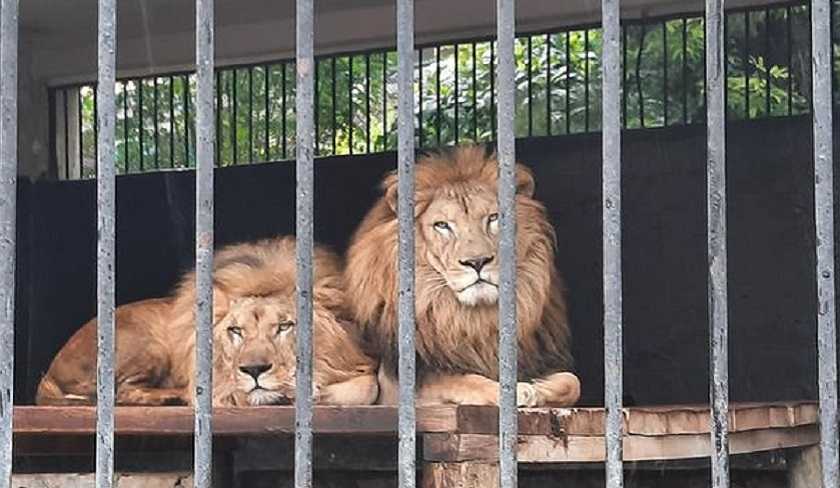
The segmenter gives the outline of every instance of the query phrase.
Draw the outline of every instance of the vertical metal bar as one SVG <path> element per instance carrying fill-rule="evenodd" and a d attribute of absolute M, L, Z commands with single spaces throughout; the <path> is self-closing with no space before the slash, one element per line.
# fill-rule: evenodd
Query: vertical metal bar
<path fill-rule="evenodd" d="M 744 13 L 744 33 L 745 31 L 743 60 L 742 60 L 744 72 L 745 94 L 745 119 L 748 120 L 751 118 L 750 113 L 750 100 L 751 92 L 749 82 L 750 84 L 750 67 L 749 63 L 750 43 L 750 30 L 749 21 L 750 11 L 746 10 Z"/>
<path fill-rule="evenodd" d="M 266 64 L 264 67 L 264 105 L 265 115 L 264 138 L 264 161 L 271 161 L 270 146 L 270 70 L 270 65 Z"/>
<path fill-rule="evenodd" d="M 472 87 L 473 129 L 473 142 L 478 142 L 478 123 L 477 80 L 477 45 L 474 41 L 472 44 Z"/>
<path fill-rule="evenodd" d="M 398 359 L 399 404 L 398 411 L 399 446 L 398 459 L 398 484 L 400 488 L 414 488 L 416 484 L 416 422 L 414 396 L 415 386 L 415 297 L 414 293 L 415 273 L 414 177 L 415 150 L 414 127 L 414 93 L 413 89 L 414 63 L 414 0 L 397 0 L 397 42 L 398 64 L 397 80 L 398 84 L 398 204 L 399 239 L 398 261 L 399 265 L 398 323 L 399 331 Z"/>
<path fill-rule="evenodd" d="M 320 85 L 320 75 L 319 62 L 314 62 L 313 66 L 314 74 L 314 101 L 315 105 L 314 112 L 314 155 L 320 155 L 320 114 L 321 108 Z M 333 96 L 333 104 L 335 104 L 335 99 Z M 336 86 L 334 82 L 332 86 Z"/>
<path fill-rule="evenodd" d="M 811 5 L 812 63 L 814 161 L 815 181 L 816 267 L 818 303 L 817 317 L 818 325 L 818 375 L 820 410 L 820 440 L 822 467 L 823 488 L 836 487 L 840 480 L 838 452 L 838 412 L 835 289 L 833 186 L 833 125 L 831 84 L 832 74 L 831 43 L 830 34 L 831 15 L 828 0 L 814 0 Z"/>
<path fill-rule="evenodd" d="M 332 116 L 332 154 L 337 155 L 337 71 L 336 66 L 337 60 L 335 56 L 331 58 L 331 80 Z M 317 111 L 321 107 L 316 107 Z"/>
<path fill-rule="evenodd" d="M 254 138 L 253 129 L 254 102 L 253 95 L 253 67 L 249 67 L 248 70 L 249 105 L 248 118 L 248 133 L 249 139 L 248 143 L 249 151 L 249 162 L 251 163 L 255 162 L 253 138 Z"/>
<path fill-rule="evenodd" d="M 84 142 L 83 127 L 84 117 L 82 99 L 82 88 L 81 86 L 77 88 L 77 116 L 78 144 L 79 172 L 79 178 L 80 180 L 84 178 Z"/>
<path fill-rule="evenodd" d="M 388 95 L 388 51 L 382 53 L 383 58 L 382 63 L 383 63 L 382 74 L 382 129 L 383 137 L 382 152 L 388 149 L 388 130 L 387 113 L 388 103 L 387 99 Z"/>
<path fill-rule="evenodd" d="M 638 95 L 638 102 L 640 125 L 642 128 L 646 128 L 645 107 L 645 100 L 642 79 L 641 71 L 646 35 L 646 24 L 642 23 L 640 31 L 639 48 L 636 55 L 635 66 L 635 78 Z"/>
<path fill-rule="evenodd" d="M 420 148 L 425 147 L 423 121 L 423 110 L 424 106 L 423 101 L 423 82 L 424 78 L 423 65 L 423 51 L 422 48 L 418 50 L 418 102 L 418 127 L 417 131 L 419 137 L 418 144 Z"/>
<path fill-rule="evenodd" d="M 566 134 L 571 134 L 571 107 L 570 103 L 571 99 L 571 73 L 572 65 L 571 60 L 570 35 L 570 31 L 565 31 L 565 58 L 566 66 L 565 87 L 566 91 L 565 102 Z"/>
<path fill-rule="evenodd" d="M 663 126 L 668 127 L 669 95 L 668 72 L 669 65 L 668 64 L 668 54 L 667 31 L 667 21 L 663 21 L 663 27 L 662 31 L 663 39 L 663 95 Z"/>
<path fill-rule="evenodd" d="M 93 95 L 94 119 L 94 140 L 95 138 L 94 147 L 94 159 L 98 161 L 98 144 L 95 142 L 99 140 L 98 139 L 99 128 L 98 121 L 98 115 L 99 111 L 98 106 L 98 91 L 96 86 L 94 86 Z M 96 176 L 96 167 L 94 167 L 94 176 Z"/>
<path fill-rule="evenodd" d="M 124 153 L 125 158 L 124 163 L 124 173 L 128 173 L 130 165 L 129 162 L 129 150 L 128 111 L 128 81 L 124 81 L 121 83 L 123 88 L 122 92 L 123 96 L 122 103 L 123 101 L 123 131 Z"/>
<path fill-rule="evenodd" d="M 454 144 L 458 144 L 460 139 L 459 120 L 460 91 L 459 82 L 459 52 L 460 46 L 456 43 L 454 46 L 454 140 Z"/>
<path fill-rule="evenodd" d="M 196 239 L 195 243 L 196 293 L 196 348 L 195 365 L 196 377 L 194 429 L 194 481 L 196 488 L 212 488 L 212 389 L 213 339 L 212 335 L 213 295 L 212 274 L 214 246 L 214 179 L 214 147 L 216 138 L 214 120 L 214 0 L 196 0 L 196 79 L 197 83 L 196 104 Z"/>
<path fill-rule="evenodd" d="M 170 117 L 169 122 L 170 156 L 170 167 L 175 168 L 175 141 L 176 137 L 175 135 L 176 127 L 175 123 L 174 94 L 174 79 L 171 75 L 169 78 L 169 101 Z"/>
<path fill-rule="evenodd" d="M 237 86 L 238 82 L 237 77 L 237 71 L 234 67 L 232 71 L 232 92 L 231 101 L 232 105 L 231 126 L 231 137 L 233 157 L 233 164 L 235 165 L 239 163 L 238 146 L 238 105 Z"/>
<path fill-rule="evenodd" d="M 159 169 L 160 165 L 159 160 L 159 105 L 158 78 L 154 77 L 153 81 L 154 91 L 153 103 L 154 119 L 153 129 L 154 131 L 154 145 L 155 155 L 154 159 L 155 163 L 155 168 Z"/>
<path fill-rule="evenodd" d="M 18 106 L 18 28 L 19 5 L 18 0 L 1 0 L 0 5 L 0 64 L 3 68 L 0 78 L 0 361 L 0 488 L 12 488 L 11 480 L 13 453 L 14 357 L 14 325 L 16 237 L 17 170 Z"/>
<path fill-rule="evenodd" d="M 495 86 L 496 82 L 496 64 L 495 60 L 496 56 L 495 51 L 495 43 L 490 40 L 490 94 L 491 114 L 490 118 L 491 122 L 491 132 L 493 140 L 497 140 L 497 127 L 496 94 L 496 90 Z"/>
<path fill-rule="evenodd" d="M 138 87 L 138 122 L 139 156 L 139 168 L 142 173 L 144 170 L 144 135 L 145 130 L 144 123 L 144 112 L 143 108 L 144 100 L 144 86 L 145 82 L 142 78 L 138 78 L 136 82 Z"/>
<path fill-rule="evenodd" d="M 533 55 L 532 51 L 533 47 L 532 42 L 532 37 L 530 34 L 527 38 L 527 87 L 528 109 L 528 137 L 533 136 L 533 91 L 532 82 L 533 72 L 532 68 L 533 62 Z"/>
<path fill-rule="evenodd" d="M 184 138 L 185 160 L 185 166 L 190 167 L 190 129 L 189 131 L 190 123 L 190 90 L 189 75 L 184 75 L 183 80 L 183 90 L 184 112 Z"/>
<path fill-rule="evenodd" d="M 706 0 L 705 42 L 706 46 L 707 152 L 708 267 L 708 287 L 710 342 L 710 401 L 712 408 L 710 431 L 712 451 L 711 460 L 712 488 L 729 488 L 729 435 L 728 326 L 727 278 L 726 169 L 725 143 L 724 66 L 725 60 L 723 30 L 724 11 L 723 6 L 724 0 Z"/>
<path fill-rule="evenodd" d="M 282 110 L 281 130 L 282 134 L 282 156 L 284 160 L 287 159 L 287 88 L 286 83 L 287 63 L 282 64 L 281 80 L 282 100 L 281 98 Z"/>
<path fill-rule="evenodd" d="M 546 34 L 545 44 L 546 42 L 546 57 L 545 61 L 546 65 L 546 134 L 550 136 L 552 135 L 552 114 L 551 101 L 552 95 L 551 64 L 551 34 Z"/>
<path fill-rule="evenodd" d="M 442 115 L 441 98 L 441 81 L 440 46 L 435 47 L 436 65 L 436 110 L 436 119 L 435 123 L 436 139 L 437 148 L 441 146 Z"/>
<path fill-rule="evenodd" d="M 620 48 L 620 0 L 601 0 L 603 34 L 602 91 L 602 185 L 603 263 L 604 335 L 605 392 L 606 422 L 605 426 L 606 458 L 606 488 L 621 488 L 623 484 L 623 417 L 622 413 L 623 377 L 623 357 L 622 338 L 623 320 L 622 291 L 621 214 L 621 109 L 619 95 L 621 87 Z"/>
<path fill-rule="evenodd" d="M 628 57 L 628 29 L 626 25 L 622 29 L 622 42 L 621 46 L 622 54 L 622 76 L 621 80 L 622 88 L 622 113 L 623 127 L 629 127 L 628 116 L 628 94 L 629 90 L 627 85 Z"/>
<path fill-rule="evenodd" d="M 68 181 L 71 178 L 70 173 L 70 159 L 69 136 L 69 113 L 68 90 L 66 88 L 62 90 L 63 96 L 63 116 L 64 122 L 63 126 L 64 138 L 64 148 L 65 170 L 65 177 Z"/>
<path fill-rule="evenodd" d="M 688 40 L 687 18 L 684 18 L 682 28 L 682 93 L 683 115 L 683 123 L 688 125 L 688 60 L 687 62 L 688 50 L 687 46 Z"/>
<path fill-rule="evenodd" d="M 348 58 L 348 107 L 349 111 L 348 124 L 348 140 L 349 152 L 352 156 L 354 152 L 353 144 L 354 122 L 354 103 L 353 90 L 354 86 L 353 65 L 353 57 L 351 54 Z"/>
<path fill-rule="evenodd" d="M 769 61 L 771 40 L 770 39 L 770 9 L 766 7 L 765 12 L 765 37 L 764 35 L 765 50 L 764 54 L 765 64 L 766 85 L 765 90 L 765 116 L 770 118 L 771 112 L 771 80 L 770 59 Z"/>
<path fill-rule="evenodd" d="M 313 94 L 313 70 L 317 71 L 313 53 L 314 25 L 313 0 L 296 0 L 296 65 L 297 69 L 296 112 L 297 116 L 296 135 L 296 293 L 297 320 L 296 339 L 295 438 L 295 488 L 312 488 L 312 415 L 313 401 L 312 397 L 313 311 L 312 305 L 313 255 L 313 209 L 314 179 L 313 148 L 316 137 L 313 122 L 313 110 L 317 111 Z"/>
<path fill-rule="evenodd" d="M 589 105 L 590 93 L 590 72 L 589 49 L 589 29 L 584 29 L 584 132 L 589 132 L 590 124 L 590 109 Z"/>
<path fill-rule="evenodd" d="M 365 121 L 366 127 L 365 131 L 366 141 L 366 152 L 371 153 L 371 134 L 370 136 L 371 121 L 370 105 L 371 93 L 370 53 L 365 53 L 365 57 Z"/>
<path fill-rule="evenodd" d="M 115 125 L 116 17 L 116 0 L 98 0 L 98 66 L 97 87 L 100 106 L 99 123 L 97 174 L 97 214 L 98 218 L 97 239 L 97 395 L 96 488 L 109 488 L 113 485 L 114 463 L 114 406 L 115 386 L 114 382 L 115 330 L 114 316 L 115 298 L 115 171 L 114 151 L 115 147 Z"/>
<path fill-rule="evenodd" d="M 792 10 L 789 5 L 786 9 L 786 43 L 788 51 L 787 56 L 788 79 L 787 94 L 788 109 L 787 116 L 793 115 L 793 76 L 792 59 L 793 55 L 792 24 Z"/>
<path fill-rule="evenodd" d="M 515 32 L 515 0 L 497 0 L 497 38 L 499 55 L 498 72 L 499 91 L 497 152 L 499 168 L 498 191 L 498 204 L 500 220 L 499 254 L 500 258 L 499 325 L 499 382 L 500 386 L 499 405 L 499 443 L 500 487 L 505 488 L 515 488 L 517 484 L 517 461 L 516 452 L 518 432 L 517 397 L 518 348 L 516 326 L 516 242 L 515 165 L 515 58 L 514 54 Z"/>
<path fill-rule="evenodd" d="M 215 89 L 216 103 L 216 131 L 217 137 L 215 146 L 216 162 L 219 165 L 222 159 L 221 150 L 222 143 L 221 142 L 222 138 L 218 136 L 222 131 L 222 127 L 221 114 L 223 110 L 221 71 L 216 71 L 215 77 L 216 81 Z"/>

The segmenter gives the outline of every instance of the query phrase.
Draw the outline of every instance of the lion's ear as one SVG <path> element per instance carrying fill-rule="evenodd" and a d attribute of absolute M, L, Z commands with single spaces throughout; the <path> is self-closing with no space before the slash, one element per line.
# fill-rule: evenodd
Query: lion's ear
<path fill-rule="evenodd" d="M 383 181 L 382 186 L 385 192 L 384 198 L 394 215 L 398 215 L 398 176 L 396 171 L 388 174 Z M 415 217 L 419 216 L 425 209 L 428 205 L 430 198 L 429 192 L 419 191 L 415 191 Z"/>
<path fill-rule="evenodd" d="M 516 164 L 516 194 L 528 197 L 533 197 L 535 190 L 535 181 L 531 170 L 522 164 Z"/>

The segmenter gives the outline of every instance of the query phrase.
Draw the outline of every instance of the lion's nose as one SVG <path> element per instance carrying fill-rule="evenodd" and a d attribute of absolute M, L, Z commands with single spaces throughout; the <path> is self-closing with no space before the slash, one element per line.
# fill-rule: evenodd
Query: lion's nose
<path fill-rule="evenodd" d="M 271 369 L 272 365 L 270 364 L 255 364 L 257 365 L 240 366 L 239 370 L 257 380 L 261 374 Z"/>
<path fill-rule="evenodd" d="M 478 273 L 482 270 L 485 265 L 493 261 L 494 256 L 480 256 L 461 260 L 459 260 L 459 263 L 464 266 L 469 267 L 473 269 Z"/>

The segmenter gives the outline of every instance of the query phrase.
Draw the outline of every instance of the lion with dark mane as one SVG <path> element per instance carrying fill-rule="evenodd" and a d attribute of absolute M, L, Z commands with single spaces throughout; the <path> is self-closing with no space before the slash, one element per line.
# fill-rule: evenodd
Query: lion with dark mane
<path fill-rule="evenodd" d="M 417 400 L 420 404 L 443 403 L 497 405 L 499 386 L 498 328 L 499 262 L 498 256 L 497 161 L 478 147 L 468 146 L 418 160 L 415 172 L 415 245 L 416 249 L 415 284 L 416 340 L 418 381 Z M 518 370 L 517 401 L 520 406 L 573 405 L 580 396 L 580 380 L 571 372 L 570 331 L 562 281 L 554 263 L 555 235 L 543 206 L 534 197 L 534 179 L 527 167 L 516 165 L 517 271 Z M 344 281 L 354 318 L 380 355 L 380 403 L 396 403 L 398 264 L 397 174 L 392 173 L 383 180 L 384 196 L 377 201 L 355 233 L 348 252 Z"/>
<path fill-rule="evenodd" d="M 293 237 L 284 237 L 226 247 L 215 254 L 213 293 L 214 377 L 213 402 L 217 407 L 290 403 L 293 399 L 295 387 L 295 241 Z M 195 275 L 188 273 L 172 297 L 139 301 L 118 307 L 116 311 L 116 352 L 115 371 L 116 403 L 122 405 L 189 404 L 193 403 L 195 359 Z M 321 247 L 316 247 L 314 261 L 314 336 L 313 379 L 316 401 L 327 404 L 368 404 L 374 402 L 378 394 L 376 362 L 364 353 L 355 328 L 349 321 L 342 285 L 341 264 L 338 257 Z M 95 318 L 84 325 L 59 352 L 39 386 L 35 403 L 52 405 L 93 404 L 96 400 L 96 322 Z"/>

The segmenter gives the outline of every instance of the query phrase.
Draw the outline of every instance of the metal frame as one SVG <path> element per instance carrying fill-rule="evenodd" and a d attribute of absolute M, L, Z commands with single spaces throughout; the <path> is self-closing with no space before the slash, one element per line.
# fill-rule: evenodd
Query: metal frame
<path fill-rule="evenodd" d="M 816 260 L 820 416 L 823 488 L 838 486 L 837 368 L 834 271 L 832 97 L 830 1 L 815 0 L 811 9 Z M 728 325 L 724 52 L 723 0 L 706 0 L 707 185 L 711 402 L 712 487 L 729 487 Z M 98 333 L 96 487 L 111 487 L 114 479 L 114 320 L 116 69 L 116 0 L 99 0 L 97 111 L 97 307 Z M 492 77 L 499 94 L 494 130 L 498 132 L 500 235 L 499 363 L 500 371 L 499 460 L 500 485 L 507 488 L 517 487 L 516 210 L 515 179 L 515 0 L 497 0 L 497 44 L 494 48 Z M 623 75 L 619 60 L 622 54 L 619 0 L 601 0 L 604 41 L 602 120 L 604 301 L 606 410 L 607 488 L 623 487 L 622 441 L 621 131 L 622 101 L 619 91 Z M 196 332 L 195 483 L 200 487 L 212 486 L 212 331 L 213 185 L 215 130 L 214 12 L 212 0 L 196 0 L 196 47 L 197 81 L 196 114 Z M 313 218 L 315 126 L 314 0 L 297 0 L 296 104 L 297 224 L 297 329 L 295 486 L 312 487 Z M 419 52 L 414 44 L 414 0 L 397 0 L 398 89 L 399 338 L 399 486 L 415 487 L 416 465 L 414 310 L 414 58 Z M 0 133 L 0 367 L 0 488 L 10 487 L 12 459 L 13 352 L 17 139 L 17 80 L 18 0 L 0 1 Z M 185 115 L 185 161 L 189 164 L 189 114 Z M 189 111 L 188 78 L 184 75 L 184 110 Z M 366 95 L 370 97 L 368 66 Z M 169 77 L 170 101 L 174 77 Z M 437 77 L 441 73 L 437 48 Z"/>

